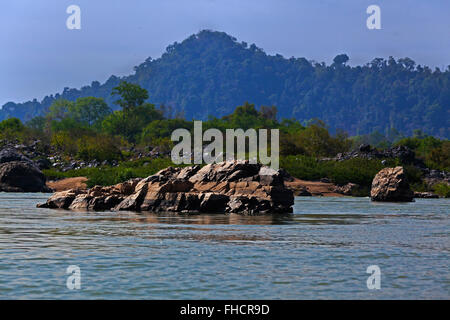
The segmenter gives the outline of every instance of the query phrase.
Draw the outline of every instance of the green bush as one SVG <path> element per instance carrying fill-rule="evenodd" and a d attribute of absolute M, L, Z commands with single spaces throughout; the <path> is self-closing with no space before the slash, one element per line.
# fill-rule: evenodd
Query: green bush
<path fill-rule="evenodd" d="M 91 136 L 86 136 L 82 138 L 77 140 L 77 157 L 86 161 L 95 160 L 99 161 L 110 160 L 119 160 L 122 156 L 121 152 L 117 146 L 121 144 L 111 137 L 106 135 L 101 134 L 93 137 Z"/>
<path fill-rule="evenodd" d="M 343 161 L 321 161 L 309 156 L 298 155 L 296 156 L 291 156 L 281 157 L 280 162 L 280 167 L 284 168 L 293 176 L 300 179 L 309 180 L 318 180 L 322 178 L 329 178 L 333 182 L 340 185 L 350 182 L 358 184 L 363 187 L 370 187 L 374 176 L 383 168 L 387 166 L 394 166 L 397 164 L 392 160 L 387 160 L 386 165 L 381 165 L 381 160 L 377 159 L 370 160 L 357 158 Z"/>
<path fill-rule="evenodd" d="M 160 111 L 155 109 L 154 105 L 150 104 L 144 104 L 139 106 L 128 109 L 116 111 L 106 117 L 102 122 L 102 131 L 110 135 L 119 135 L 125 138 L 130 142 L 136 142 L 138 141 L 143 130 L 146 126 L 155 121 L 163 119 Z"/>
<path fill-rule="evenodd" d="M 402 139 L 398 141 L 397 145 L 402 145 L 406 146 L 410 148 L 415 152 L 417 157 L 421 159 L 425 162 L 426 166 L 432 169 L 450 171 L 450 141 L 445 139 L 441 140 L 430 136 L 419 135 L 421 136 L 416 136 Z"/>
<path fill-rule="evenodd" d="M 70 156 L 87 161 L 94 160 L 100 161 L 109 160 L 122 160 L 122 154 L 118 146 L 122 145 L 120 139 L 103 134 L 91 133 L 76 133 L 69 131 L 60 131 L 53 134 L 51 138 L 51 145 L 64 154 Z"/>
<path fill-rule="evenodd" d="M 0 139 L 12 140 L 16 139 L 20 141 L 25 141 L 28 137 L 29 133 L 27 129 L 18 118 L 10 118 L 0 122 Z"/>
<path fill-rule="evenodd" d="M 423 174 L 421 170 L 418 168 L 414 166 L 410 165 L 405 165 L 407 166 L 404 166 L 406 176 L 409 183 L 412 184 L 421 183 L 422 181 Z"/>
<path fill-rule="evenodd" d="M 362 186 L 371 186 L 372 181 L 374 177 L 384 166 L 382 165 L 380 160 L 369 160 L 356 158 L 340 162 L 328 163 L 329 167 L 326 168 L 328 169 L 327 176 L 335 183 L 341 185 L 346 183 L 351 182 L 358 184 Z"/>
<path fill-rule="evenodd" d="M 309 180 L 318 180 L 326 176 L 325 163 L 321 163 L 313 157 L 301 155 L 296 156 L 292 156 L 280 157 L 280 167 L 285 169 L 293 176 L 300 179 Z"/>
<path fill-rule="evenodd" d="M 433 188 L 435 193 L 442 197 L 449 198 L 450 196 L 450 187 L 448 184 L 444 183 L 440 183 L 433 186 Z"/>

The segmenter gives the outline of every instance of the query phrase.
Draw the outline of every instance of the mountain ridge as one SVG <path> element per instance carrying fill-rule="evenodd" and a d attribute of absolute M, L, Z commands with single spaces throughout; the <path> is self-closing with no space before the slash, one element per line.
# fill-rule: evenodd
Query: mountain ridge
<path fill-rule="evenodd" d="M 280 117 L 293 118 L 304 121 L 317 117 L 325 121 L 332 131 L 343 129 L 351 134 L 365 134 L 376 130 L 384 133 L 392 127 L 405 134 L 411 134 L 415 128 L 436 136 L 448 138 L 450 134 L 449 114 L 450 110 L 450 67 L 445 71 L 433 70 L 417 65 L 409 58 L 395 60 L 391 56 L 388 60 L 376 58 L 364 66 L 347 66 L 348 56 L 344 54 L 338 55 L 330 65 L 309 61 L 304 58 L 285 58 L 279 54 L 268 55 L 254 44 L 249 45 L 223 32 L 204 30 L 180 42 L 175 42 L 167 47 L 165 52 L 157 59 L 149 58 L 134 68 L 134 73 L 124 77 L 111 76 L 102 84 L 96 81 L 79 89 L 65 88 L 62 93 L 47 96 L 41 101 L 34 100 L 21 103 L 7 102 L 0 111 L 0 120 L 13 117 L 26 121 L 43 114 L 55 99 L 62 98 L 72 100 L 87 96 L 103 97 L 111 107 L 116 108 L 110 91 L 123 80 L 139 84 L 149 91 L 151 103 L 169 105 L 179 112 L 183 112 L 188 119 L 206 119 L 210 115 L 219 117 L 231 113 L 236 106 L 248 101 L 257 105 L 277 106 Z"/>

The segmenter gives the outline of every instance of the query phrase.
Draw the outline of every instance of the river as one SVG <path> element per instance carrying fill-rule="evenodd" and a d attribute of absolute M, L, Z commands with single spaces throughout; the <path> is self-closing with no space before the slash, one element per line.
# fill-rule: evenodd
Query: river
<path fill-rule="evenodd" d="M 101 213 L 72 212 L 60 210 L 36 209 L 36 204 L 47 200 L 47 194 L 26 194 L 0 193 L 0 299 L 343 299 L 450 299 L 450 217 L 450 199 L 418 199 L 412 203 L 373 203 L 367 198 L 296 197 L 293 214 L 281 216 L 197 215 L 187 216 L 105 212 Z M 65 284 L 70 275 L 65 272 L 71 264 L 79 267 L 81 288 L 70 290 Z M 368 289 L 367 280 L 370 274 L 365 271 L 372 265 L 377 265 L 381 273 L 380 289 Z"/>

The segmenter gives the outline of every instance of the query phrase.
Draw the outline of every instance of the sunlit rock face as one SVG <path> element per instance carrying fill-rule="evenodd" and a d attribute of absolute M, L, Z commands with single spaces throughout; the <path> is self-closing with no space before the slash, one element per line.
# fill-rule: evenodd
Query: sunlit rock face
<path fill-rule="evenodd" d="M 87 190 L 72 190 L 56 193 L 43 204 L 37 207 L 100 211 L 105 210 L 118 210 L 190 213 L 234 213 L 247 215 L 277 213 L 291 213 L 294 200 L 292 191 L 285 187 L 283 180 L 283 172 L 258 164 L 252 164 L 247 161 L 229 161 L 215 164 L 210 164 L 203 167 L 195 166 L 180 168 L 168 167 L 151 176 L 144 179 L 134 179 L 112 186 L 106 187 L 96 186 Z"/>
<path fill-rule="evenodd" d="M 371 199 L 375 201 L 409 202 L 413 201 L 414 195 L 410 187 L 405 175 L 404 168 L 400 166 L 393 168 L 385 168 L 378 172 L 374 178 L 372 183 L 371 192 Z"/>

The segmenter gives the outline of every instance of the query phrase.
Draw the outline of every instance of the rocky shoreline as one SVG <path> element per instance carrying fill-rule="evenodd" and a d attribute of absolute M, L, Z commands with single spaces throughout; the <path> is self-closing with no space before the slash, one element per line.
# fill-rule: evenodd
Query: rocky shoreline
<path fill-rule="evenodd" d="M 0 192 L 56 192 L 65 191 L 76 192 L 75 196 L 80 195 L 80 190 L 85 190 L 88 194 L 86 183 L 88 179 L 84 177 L 75 177 L 52 181 L 47 181 L 41 170 L 47 168 L 58 166 L 61 162 L 54 161 L 58 156 L 41 157 L 48 154 L 42 151 L 38 140 L 28 146 L 20 145 L 13 147 L 9 145 L 0 150 Z M 380 151 L 368 145 L 361 145 L 358 150 L 343 154 L 339 154 L 335 158 L 323 159 L 321 161 L 341 161 L 352 158 L 397 158 L 418 168 L 424 173 L 423 180 L 426 185 L 430 186 L 440 183 L 450 183 L 450 176 L 447 172 L 427 169 L 423 167 L 423 163 L 415 157 L 414 153 L 406 147 L 396 147 Z M 281 169 L 277 172 L 283 183 L 283 188 L 297 196 L 363 196 L 368 195 L 368 190 L 350 182 L 344 185 L 337 185 L 325 178 L 315 181 L 300 180 L 289 175 L 285 170 Z M 244 180 L 251 183 L 246 188 L 250 190 L 255 189 L 254 183 L 264 184 L 259 179 L 250 176 L 256 172 L 251 171 L 251 175 L 248 171 Z M 412 198 L 438 198 L 439 196 L 431 192 L 413 192 Z M 192 192 L 204 194 L 207 190 L 198 190 L 200 184 L 208 182 L 224 182 L 220 180 L 214 181 L 195 181 Z M 156 175 L 168 174 L 168 179 L 173 181 L 173 177 L 166 169 L 161 171 Z M 108 193 L 108 187 L 96 187 L 90 189 Z M 124 195 L 114 194 L 114 199 L 124 200 Z M 193 205 L 195 211 L 201 211 L 199 205 Z M 98 163 L 90 163 L 87 167 L 96 167 Z M 84 163 L 77 163 L 75 168 L 82 167 Z M 181 192 L 187 194 L 192 193 L 190 189 Z M 108 209 L 114 209 L 118 204 L 114 202 L 114 206 Z M 139 182 L 146 179 L 132 179 Z M 234 209 L 224 209 L 225 213 Z M 190 171 L 201 170 L 196 167 Z M 174 172 L 182 169 L 173 168 Z M 191 209 L 181 209 L 176 211 L 189 210 Z M 199 198 L 200 203 L 205 199 Z M 94 207 L 100 207 L 97 203 Z M 257 165 L 259 169 L 263 166 Z M 131 183 L 129 181 L 122 184 Z M 90 205 L 85 205 L 87 209 Z"/>
<path fill-rule="evenodd" d="M 292 190 L 285 185 L 285 180 L 296 181 L 283 170 L 275 170 L 259 164 L 252 164 L 247 161 L 229 161 L 203 166 L 193 166 L 181 168 L 168 167 L 155 174 L 143 179 L 137 178 L 108 187 L 96 186 L 90 189 L 72 189 L 54 193 L 45 203 L 36 205 L 40 208 L 61 209 L 89 211 L 104 211 L 173 212 L 184 214 L 201 213 L 233 213 L 245 215 L 272 214 L 280 214 L 293 213 L 294 195 Z M 370 196 L 372 201 L 391 202 L 413 202 L 415 193 L 411 190 L 403 167 L 399 166 L 394 168 L 385 168 L 379 171 L 373 179 Z M 423 197 L 431 197 L 432 195 L 424 193 Z"/>

